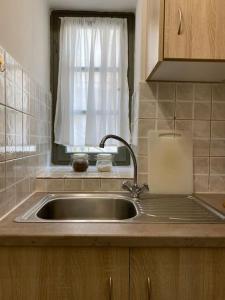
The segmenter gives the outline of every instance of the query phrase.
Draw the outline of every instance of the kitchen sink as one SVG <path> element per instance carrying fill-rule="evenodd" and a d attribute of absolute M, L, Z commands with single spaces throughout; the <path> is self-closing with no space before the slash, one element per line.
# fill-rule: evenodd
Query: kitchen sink
<path fill-rule="evenodd" d="M 224 215 L 201 200 L 195 197 L 182 195 L 158 196 L 147 194 L 141 199 L 135 200 L 127 196 L 112 194 L 99 194 L 65 194 L 47 195 L 23 215 L 16 218 L 16 222 L 78 222 L 110 222 L 133 223 L 190 223 L 194 224 L 203 223 L 224 223 L 225 219 Z"/>
<path fill-rule="evenodd" d="M 120 220 L 129 219 L 137 215 L 137 212 L 134 205 L 131 201 L 114 197 L 108 199 L 104 197 L 98 197 L 92 198 L 88 197 L 83 199 L 75 198 L 67 198 L 57 199 L 47 202 L 37 213 L 37 217 L 41 219 L 48 220 Z"/>
<path fill-rule="evenodd" d="M 90 194 L 75 194 L 73 195 L 50 195 L 45 198 L 23 216 L 16 219 L 16 221 L 31 221 L 35 222 L 39 221 L 62 222 L 70 221 L 85 222 L 117 221 L 130 219 L 136 216 L 138 212 L 136 205 L 129 197 L 125 197 L 118 195 Z"/>

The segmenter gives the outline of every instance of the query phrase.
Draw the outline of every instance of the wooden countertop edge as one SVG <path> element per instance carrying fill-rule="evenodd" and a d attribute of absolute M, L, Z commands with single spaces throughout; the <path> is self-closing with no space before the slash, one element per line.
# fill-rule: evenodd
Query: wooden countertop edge
<path fill-rule="evenodd" d="M 16 223 L 12 220 L 17 216 L 25 211 L 40 199 L 40 197 L 47 193 L 36 193 L 24 203 L 10 214 L 6 218 L 0 222 L 0 246 L 63 246 L 86 247 L 159 247 L 225 247 L 225 224 L 117 224 L 109 224 L 92 223 L 48 224 Z M 214 207 L 225 213 L 225 209 L 222 205 L 225 199 L 225 195 L 218 195 L 204 194 L 198 196 Z"/>

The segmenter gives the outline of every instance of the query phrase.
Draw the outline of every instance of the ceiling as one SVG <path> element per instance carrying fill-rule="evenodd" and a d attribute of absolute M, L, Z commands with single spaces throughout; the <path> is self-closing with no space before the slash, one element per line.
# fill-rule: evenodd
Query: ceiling
<path fill-rule="evenodd" d="M 136 4 L 137 0 L 48 0 L 50 5 L 50 8 L 53 9 L 83 10 L 88 11 L 113 11 L 130 12 L 134 12 L 136 8 Z"/>

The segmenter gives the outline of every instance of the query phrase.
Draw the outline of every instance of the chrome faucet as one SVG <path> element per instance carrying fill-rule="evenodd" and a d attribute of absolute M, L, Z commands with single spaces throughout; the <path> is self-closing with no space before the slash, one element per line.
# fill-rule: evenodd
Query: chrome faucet
<path fill-rule="evenodd" d="M 124 144 L 129 151 L 132 159 L 133 163 L 134 170 L 133 183 L 129 181 L 123 182 L 122 187 L 125 190 L 129 191 L 131 194 L 132 198 L 139 198 L 140 194 L 146 191 L 149 191 L 149 188 L 147 184 L 142 184 L 144 185 L 139 186 L 137 182 L 137 161 L 134 153 L 131 147 L 125 140 L 120 137 L 116 135 L 106 135 L 101 141 L 99 145 L 99 147 L 104 148 L 106 140 L 110 139 L 114 139 L 119 141 Z"/>

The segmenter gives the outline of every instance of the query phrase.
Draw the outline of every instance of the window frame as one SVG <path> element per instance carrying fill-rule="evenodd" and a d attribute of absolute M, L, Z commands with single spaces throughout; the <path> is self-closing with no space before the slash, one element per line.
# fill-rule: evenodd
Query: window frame
<path fill-rule="evenodd" d="M 134 56 L 135 34 L 135 17 L 134 13 L 110 12 L 77 11 L 59 10 L 55 10 L 51 12 L 50 21 L 50 84 L 52 96 L 52 163 L 59 165 L 67 165 L 70 161 L 71 154 L 66 152 L 66 146 L 59 145 L 54 143 L 54 128 L 55 116 L 57 97 L 58 77 L 59 63 L 59 48 L 60 22 L 60 17 L 100 17 L 123 18 L 127 18 L 128 34 L 128 72 L 129 94 L 129 120 L 131 124 L 131 117 L 132 97 L 134 90 Z M 121 166 L 130 165 L 130 156 L 128 150 L 124 147 L 120 147 L 118 150 L 118 154 L 114 154 L 114 160 L 116 165 Z M 89 160 L 91 165 L 94 165 L 96 160 L 96 153 L 89 154 L 90 160 Z"/>

